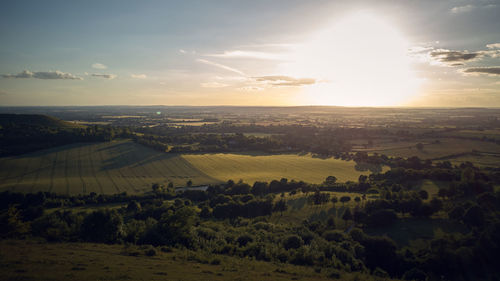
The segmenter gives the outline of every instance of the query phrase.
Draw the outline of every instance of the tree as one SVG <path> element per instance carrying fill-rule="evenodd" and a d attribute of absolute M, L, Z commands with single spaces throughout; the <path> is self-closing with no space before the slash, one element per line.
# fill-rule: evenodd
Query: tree
<path fill-rule="evenodd" d="M 85 241 L 103 243 L 114 243 L 118 242 L 123 235 L 123 217 L 115 210 L 99 210 L 92 213 L 85 217 L 81 227 L 81 233 L 82 237 Z"/>
<path fill-rule="evenodd" d="M 349 196 L 342 196 L 340 199 L 340 203 L 341 201 L 343 206 L 345 206 L 343 205 L 351 200 L 351 197 Z"/>
<path fill-rule="evenodd" d="M 288 207 L 285 200 L 282 199 L 280 200 L 274 204 L 273 209 L 274 212 L 281 212 L 280 216 L 281 215 L 282 215 L 284 211 L 286 211 Z"/>
<path fill-rule="evenodd" d="M 347 226 L 347 221 L 352 220 L 353 218 L 352 214 L 350 210 L 350 208 L 346 208 L 346 209 L 343 214 L 342 217 L 343 221 L 344 220 Z"/>
<path fill-rule="evenodd" d="M 338 202 L 338 198 L 335 196 L 333 196 L 333 198 L 331 200 L 333 204 L 334 208 L 336 206 L 334 205 Z"/>
<path fill-rule="evenodd" d="M 135 213 L 141 210 L 141 204 L 134 200 L 130 202 L 127 207 L 127 212 Z"/>
<path fill-rule="evenodd" d="M 354 200 L 359 206 L 359 202 L 361 201 L 361 198 L 358 196 L 356 196 Z"/>
<path fill-rule="evenodd" d="M 156 183 L 155 183 L 153 184 L 152 185 L 152 190 L 153 192 L 157 192 L 161 191 L 162 188 L 160 184 Z"/>
<path fill-rule="evenodd" d="M 191 179 L 189 179 L 186 183 L 187 187 L 191 187 L 193 183 Z"/>
<path fill-rule="evenodd" d="M 267 182 L 260 182 L 256 181 L 253 186 L 250 192 L 256 196 L 261 196 L 266 194 L 268 190 L 268 186 Z"/>
<path fill-rule="evenodd" d="M 296 249 L 300 248 L 303 244 L 303 239 L 296 235 L 288 235 L 283 242 L 283 247 L 287 250 L 292 249 Z"/>
<path fill-rule="evenodd" d="M 479 227 L 483 226 L 485 221 L 484 214 L 480 207 L 476 205 L 475 205 L 471 207 L 465 212 L 463 219 L 464 223 L 471 227 Z"/>
<path fill-rule="evenodd" d="M 425 190 L 422 190 L 418 191 L 418 193 L 419 197 L 423 200 L 427 200 L 429 196 L 427 191 Z"/>
<path fill-rule="evenodd" d="M 324 184 L 325 183 L 328 186 L 332 186 L 336 183 L 337 179 L 335 176 L 328 176 L 325 180 Z"/>

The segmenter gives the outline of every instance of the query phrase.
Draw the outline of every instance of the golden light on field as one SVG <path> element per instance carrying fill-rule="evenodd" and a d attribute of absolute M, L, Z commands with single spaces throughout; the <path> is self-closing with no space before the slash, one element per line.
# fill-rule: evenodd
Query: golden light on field
<path fill-rule="evenodd" d="M 306 43 L 297 48 L 294 57 L 294 62 L 284 66 L 283 71 L 287 71 L 292 75 L 303 77 L 313 77 L 318 79 L 316 84 L 305 88 L 301 103 L 312 104 L 354 106 L 374 106 L 397 105 L 402 104 L 417 91 L 418 82 L 411 68 L 408 53 L 409 44 L 396 27 L 383 20 L 383 18 L 366 12 L 360 12 L 333 22 L 331 25 L 317 33 Z"/>

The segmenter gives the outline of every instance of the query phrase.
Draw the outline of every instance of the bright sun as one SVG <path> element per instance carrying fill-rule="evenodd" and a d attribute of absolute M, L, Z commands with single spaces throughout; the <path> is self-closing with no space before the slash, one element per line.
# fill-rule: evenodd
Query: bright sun
<path fill-rule="evenodd" d="M 295 76 L 316 78 L 319 82 L 314 85 L 305 87 L 301 103 L 312 104 L 353 106 L 379 106 L 400 105 L 414 95 L 418 86 L 418 82 L 410 66 L 410 59 L 407 54 L 408 44 L 404 37 L 398 33 L 397 29 L 374 15 L 364 12 L 359 12 L 339 21 L 335 21 L 332 25 L 318 33 L 296 50 L 293 63 L 285 65 L 283 70 Z"/>

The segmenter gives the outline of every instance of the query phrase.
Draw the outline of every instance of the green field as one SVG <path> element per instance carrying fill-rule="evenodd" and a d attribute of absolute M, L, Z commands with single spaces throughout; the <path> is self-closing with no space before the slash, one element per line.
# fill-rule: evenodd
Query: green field
<path fill-rule="evenodd" d="M 129 141 L 115 141 L 106 143 L 76 144 L 53 148 L 19 156 L 0 158 L 0 190 L 7 190 L 25 192 L 47 191 L 68 194 L 84 194 L 92 192 L 109 194 L 122 192 L 135 193 L 150 190 L 152 183 L 166 184 L 171 181 L 177 186 L 185 185 L 186 181 L 191 179 L 195 185 L 223 182 L 229 179 L 242 180 L 251 183 L 257 180 L 270 180 L 284 177 L 318 184 L 329 175 L 335 175 L 340 181 L 357 180 L 361 172 L 354 170 L 354 163 L 340 160 L 314 158 L 309 155 L 304 156 L 292 155 L 263 155 L 223 154 L 203 154 L 183 155 L 162 153 Z"/>

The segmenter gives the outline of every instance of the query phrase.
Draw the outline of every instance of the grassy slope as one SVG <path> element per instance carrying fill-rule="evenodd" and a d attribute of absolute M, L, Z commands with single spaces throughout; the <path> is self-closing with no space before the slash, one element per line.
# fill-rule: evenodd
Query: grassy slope
<path fill-rule="evenodd" d="M 147 257 L 140 248 L 127 249 L 122 245 L 113 245 L 82 243 L 39 243 L 34 241 L 4 240 L 0 242 L 0 265 L 1 271 L 0 280 L 197 280 L 332 280 L 327 277 L 327 272 L 316 273 L 312 267 L 295 266 L 287 264 L 277 264 L 230 257 L 213 255 L 209 257 L 198 255 L 196 259 L 194 252 L 178 250 L 168 253 L 164 253 L 158 250 L 159 254 L 153 257 Z M 372 280 L 368 275 L 343 273 L 342 277 L 351 280 Z M 215 259 L 220 259 L 220 265 L 211 265 L 204 262 L 205 260 L 209 262 Z M 128 256 L 132 252 L 142 253 L 138 256 Z"/>
<path fill-rule="evenodd" d="M 63 146 L 14 157 L 0 158 L 0 191 L 9 190 L 26 192 L 47 191 L 62 193 L 77 194 L 94 192 L 108 194 L 122 192 L 134 193 L 149 190 L 152 183 L 167 184 L 170 180 L 176 185 L 184 185 L 189 178 L 195 185 L 221 182 L 230 179 L 239 180 L 240 178 L 251 183 L 257 180 L 267 180 L 278 179 L 282 177 L 316 183 L 323 181 L 326 176 L 335 175 L 340 181 L 357 180 L 361 172 L 354 170 L 354 163 L 332 159 L 325 160 L 308 156 L 287 155 L 257 156 L 234 154 L 212 154 L 182 155 L 161 153 L 129 141 L 117 141 L 108 143 L 76 144 Z"/>
<path fill-rule="evenodd" d="M 51 128 L 62 127 L 66 128 L 69 127 L 75 127 L 75 125 L 68 122 L 63 121 L 54 117 L 44 115 L 32 114 L 0 114 L 0 126 L 8 124 L 15 124 L 20 126 L 24 125 L 46 127 L 53 127 Z"/>

